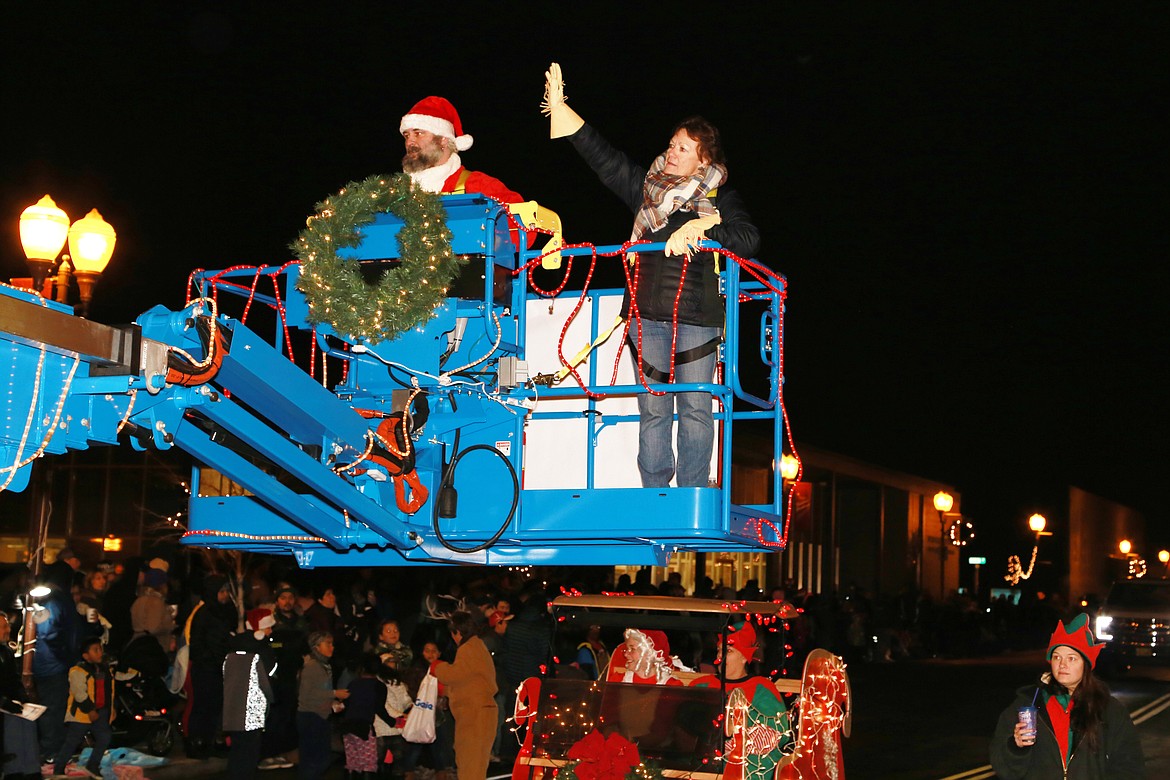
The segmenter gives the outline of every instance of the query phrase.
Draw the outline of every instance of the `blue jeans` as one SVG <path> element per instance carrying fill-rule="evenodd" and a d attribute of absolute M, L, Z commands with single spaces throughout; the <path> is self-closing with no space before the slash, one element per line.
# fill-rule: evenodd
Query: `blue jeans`
<path fill-rule="evenodd" d="M 708 487 L 714 432 L 711 394 L 698 392 L 655 395 L 644 392 L 638 396 L 640 419 L 638 465 L 643 487 L 667 487 L 676 471 L 672 434 L 673 420 L 676 407 L 679 421 L 677 438 L 677 484 L 681 487 Z M 673 323 L 642 320 L 640 353 L 643 360 L 665 374 L 670 374 Z M 697 360 L 675 365 L 674 383 L 709 383 L 713 380 L 717 350 Z M 681 352 L 707 343 L 721 334 L 721 328 L 689 325 L 679 323 L 673 352 Z M 629 338 L 637 343 L 638 333 L 635 324 L 630 327 Z M 654 381 L 647 377 L 647 382 L 656 389 Z"/>

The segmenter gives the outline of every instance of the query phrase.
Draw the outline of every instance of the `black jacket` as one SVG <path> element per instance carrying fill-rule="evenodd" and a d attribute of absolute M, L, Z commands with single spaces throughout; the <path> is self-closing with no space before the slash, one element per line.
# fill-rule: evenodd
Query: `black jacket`
<path fill-rule="evenodd" d="M 587 124 L 569 138 L 577 151 L 603 182 L 635 213 L 641 207 L 646 167 L 635 164 L 623 153 L 612 147 L 594 128 Z M 660 252 L 639 252 L 637 301 L 640 316 L 646 320 L 672 322 L 675 297 L 678 292 L 684 258 L 677 256 L 668 257 Z M 679 298 L 678 321 L 685 324 L 704 326 L 722 326 L 724 321 L 713 252 L 705 252 L 692 256 L 688 264 L 683 289 Z M 719 188 L 714 201 L 723 221 L 706 231 L 706 235 L 743 258 L 753 257 L 759 250 L 759 234 L 736 191 L 725 186 Z M 700 216 L 693 212 L 675 211 L 661 230 L 643 235 L 641 239 L 664 243 L 680 226 Z"/>
<path fill-rule="evenodd" d="M 1091 752 L 1080 740 L 1074 745 L 1069 758 L 1067 775 L 1063 774 L 1063 762 L 1051 721 L 1043 704 L 1043 694 L 1036 696 L 1036 685 L 1018 689 L 1015 701 L 1000 715 L 990 748 L 990 761 L 1000 780 L 1040 780 L 1065 777 L 1069 780 L 1139 780 L 1146 777 L 1141 742 L 1127 710 L 1116 698 L 1110 697 L 1104 717 L 1099 749 Z M 1020 707 L 1032 705 L 1034 698 L 1038 709 L 1037 738 L 1034 745 L 1022 748 L 1016 746 L 1013 734 Z"/>
<path fill-rule="evenodd" d="M 222 575 L 212 574 L 204 578 L 203 602 L 190 620 L 190 660 L 192 664 L 220 671 L 238 620 L 236 608 L 232 603 L 219 603 L 217 596 L 218 592 L 227 581 Z"/>

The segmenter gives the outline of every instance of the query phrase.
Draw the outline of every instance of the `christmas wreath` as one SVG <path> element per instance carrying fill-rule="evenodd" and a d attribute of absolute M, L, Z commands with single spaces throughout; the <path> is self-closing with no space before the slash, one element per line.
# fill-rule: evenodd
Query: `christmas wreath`
<path fill-rule="evenodd" d="M 438 196 L 415 188 L 406 174 L 375 176 L 349 184 L 319 204 L 292 248 L 301 264 L 301 276 L 296 286 L 305 296 L 309 308 L 308 321 L 313 324 L 328 324 L 339 334 L 374 344 L 390 338 L 434 316 L 435 309 L 445 300 L 448 287 L 462 262 L 450 249 L 451 234 L 446 225 L 446 215 Z M 364 279 L 357 263 L 337 257 L 338 248 L 358 246 L 362 240 L 361 228 L 381 212 L 389 212 L 405 221 L 397 237 L 401 262 L 370 284 Z"/>

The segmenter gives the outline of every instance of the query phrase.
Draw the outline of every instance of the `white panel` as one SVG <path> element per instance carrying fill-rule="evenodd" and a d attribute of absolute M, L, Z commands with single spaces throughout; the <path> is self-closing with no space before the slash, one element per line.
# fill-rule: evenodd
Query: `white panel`
<path fill-rule="evenodd" d="M 596 407 L 601 414 L 592 424 L 583 416 L 560 420 L 530 419 L 526 429 L 525 456 L 525 489 L 580 488 L 586 484 L 586 452 L 588 432 L 598 424 L 602 424 L 596 436 L 595 485 L 600 488 L 641 486 L 636 464 L 638 445 L 637 402 L 633 395 L 600 399 Z M 533 300 L 528 302 L 526 355 L 530 374 L 553 373 L 562 365 L 557 353 L 562 331 L 576 303 L 576 298 L 565 297 L 553 303 L 551 315 L 549 301 Z M 619 314 L 622 300 L 620 294 L 587 298 L 564 336 L 563 349 L 566 360 L 570 360 L 590 339 L 594 305 L 598 307 L 598 330 L 604 332 Z M 610 386 L 622 333 L 620 327 L 577 368 L 584 381 Z M 586 398 L 574 399 L 538 399 L 536 411 L 571 411 L 578 414 L 589 407 Z M 622 353 L 615 384 L 636 385 L 634 365 L 628 347 Z M 604 424 L 607 416 L 630 415 L 631 421 L 619 424 Z M 569 375 L 559 387 L 575 387 L 575 380 Z M 595 372 L 590 380 L 591 366 Z"/>

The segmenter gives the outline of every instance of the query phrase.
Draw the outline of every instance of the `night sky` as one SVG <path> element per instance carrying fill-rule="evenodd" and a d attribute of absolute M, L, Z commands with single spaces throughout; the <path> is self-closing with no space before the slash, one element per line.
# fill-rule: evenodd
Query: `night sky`
<path fill-rule="evenodd" d="M 181 306 L 190 269 L 281 262 L 315 202 L 352 180 L 400 169 L 399 118 L 428 93 L 451 98 L 476 141 L 463 160 L 561 213 L 569 240 L 619 244 L 628 234 L 632 217 L 563 142 L 551 142 L 538 109 L 548 62 L 562 62 L 571 105 L 619 147 L 648 164 L 682 116 L 700 112 L 722 128 L 732 186 L 739 189 L 763 234 L 762 259 L 789 277 L 787 401 L 797 440 L 956 485 L 990 555 L 1025 539 L 1024 520 L 1033 511 L 1057 512 L 1065 485 L 1077 485 L 1146 512 L 1153 542 L 1170 545 L 1162 509 L 1168 438 L 1166 340 L 1168 135 L 1162 113 L 1168 91 L 1167 6 L 1150 4 L 834 4 L 831 12 L 771 4 L 655 4 L 651 12 L 627 3 L 440 4 L 363 3 L 132 3 L 111 12 L 93 4 L 21 3 L 7 9 L 3 41 L 3 276 L 24 275 L 16 217 L 48 191 L 75 220 L 95 205 L 119 232 L 114 261 L 97 289 L 93 318 L 126 322 L 154 304 Z"/>

